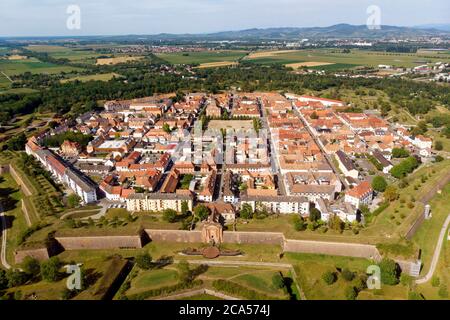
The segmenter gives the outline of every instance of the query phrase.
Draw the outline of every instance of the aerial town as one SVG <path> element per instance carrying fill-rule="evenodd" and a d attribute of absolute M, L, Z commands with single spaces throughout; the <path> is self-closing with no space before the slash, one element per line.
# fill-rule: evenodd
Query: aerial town
<path fill-rule="evenodd" d="M 379 1 L 373 4 L 362 1 L 273 1 L 153 0 L 118 1 L 78 0 L 71 4 L 60 1 L 1 0 L 0 13 L 0 307 L 5 315 L 9 306 L 18 318 L 24 310 L 39 314 L 52 309 L 19 308 L 9 301 L 60 301 L 64 300 L 123 301 L 106 308 L 120 318 L 127 317 L 140 306 L 171 319 L 240 317 L 271 319 L 285 311 L 302 316 L 309 306 L 317 314 L 316 304 L 302 303 L 308 300 L 450 300 L 450 46 L 449 1 Z M 333 319 L 344 312 L 324 306 L 320 312 L 330 311 Z M 146 300 L 146 304 L 125 307 L 126 301 Z M 414 308 L 396 308 L 404 318 Z M 68 314 L 83 314 L 84 307 Z"/>
<path fill-rule="evenodd" d="M 57 182 L 62 183 L 80 198 L 82 203 L 87 204 L 98 202 L 106 206 L 124 207 L 130 212 L 175 210 L 180 212 L 184 201 L 191 211 L 198 203 L 208 203 L 219 208 L 225 223 L 233 223 L 236 214 L 244 205 L 250 205 L 253 211 L 263 208 L 271 213 L 298 214 L 307 219 L 311 206 L 322 212 L 322 220 L 327 221 L 330 215 L 336 215 L 344 222 L 365 221 L 360 209 L 361 204 L 375 209 L 380 202 L 371 186 L 373 174 L 367 155 L 382 166 L 382 171 L 387 177 L 394 166 L 392 152 L 395 148 L 407 150 L 422 162 L 431 162 L 434 156 L 431 139 L 420 135 L 411 138 L 404 127 L 391 125 L 379 115 L 363 113 L 347 113 L 345 102 L 317 97 L 272 93 L 228 93 L 219 95 L 187 94 L 183 101 L 174 103 L 169 99 L 158 96 L 127 101 L 107 101 L 102 112 L 83 114 L 72 123 L 63 123 L 58 127 L 39 136 L 32 136 L 26 145 L 26 153 L 36 158 L 52 175 Z M 40 144 L 47 136 L 67 131 L 78 132 L 94 137 L 84 150 L 77 142 L 64 141 L 59 148 L 46 148 Z M 196 124 L 202 122 L 202 114 L 210 118 L 206 132 L 194 133 Z M 213 127 L 227 128 L 227 122 L 232 123 L 232 129 L 225 130 L 225 136 Z M 230 115 L 223 121 L 223 114 Z M 259 132 L 255 134 L 255 122 Z"/>

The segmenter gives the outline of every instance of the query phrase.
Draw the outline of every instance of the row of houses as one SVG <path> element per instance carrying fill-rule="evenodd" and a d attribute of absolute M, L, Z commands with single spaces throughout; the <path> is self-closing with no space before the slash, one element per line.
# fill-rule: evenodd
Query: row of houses
<path fill-rule="evenodd" d="M 60 157 L 49 150 L 40 146 L 36 138 L 32 137 L 28 141 L 25 148 L 27 154 L 36 158 L 41 164 L 45 168 L 54 176 L 57 181 L 66 185 L 76 194 L 81 198 L 85 204 L 92 203 L 97 201 L 97 186 L 90 179 L 80 172 L 65 163 Z"/>

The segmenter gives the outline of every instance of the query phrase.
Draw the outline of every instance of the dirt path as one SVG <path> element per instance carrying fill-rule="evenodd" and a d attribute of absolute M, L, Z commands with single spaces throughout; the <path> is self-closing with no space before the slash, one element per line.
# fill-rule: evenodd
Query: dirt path
<path fill-rule="evenodd" d="M 11 267 L 8 263 L 6 259 L 6 255 L 7 235 L 7 226 L 6 219 L 4 215 L 3 209 L 0 205 L 0 215 L 2 239 L 0 240 L 2 241 L 1 245 L 0 260 L 1 263 L 6 269 L 10 269 Z"/>
<path fill-rule="evenodd" d="M 446 238 L 447 232 L 447 230 L 450 224 L 450 213 L 443 225 L 440 234 L 435 250 L 431 264 L 428 272 L 424 277 L 417 280 L 416 281 L 417 284 L 422 284 L 427 282 L 430 281 L 436 269 L 439 259 L 442 248 L 443 243 Z"/>

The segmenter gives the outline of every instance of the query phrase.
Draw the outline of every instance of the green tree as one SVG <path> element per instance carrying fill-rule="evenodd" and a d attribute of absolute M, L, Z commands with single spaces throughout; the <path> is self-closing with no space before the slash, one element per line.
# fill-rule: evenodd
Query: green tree
<path fill-rule="evenodd" d="M 341 273 L 342 276 L 344 280 L 349 282 L 353 280 L 355 277 L 355 276 L 354 272 L 353 272 L 346 268 L 344 268 Z"/>
<path fill-rule="evenodd" d="M 442 141 L 436 141 L 435 144 L 435 150 L 440 151 L 444 150 L 443 149 L 443 145 Z"/>
<path fill-rule="evenodd" d="M 386 258 L 385 258 L 380 262 L 379 266 L 381 271 L 381 281 L 383 284 L 390 285 L 395 285 L 399 283 L 400 270 L 397 264 L 394 260 Z"/>
<path fill-rule="evenodd" d="M 414 291 L 409 291 L 408 294 L 408 300 L 424 300 L 424 299 L 421 294 L 418 293 Z"/>
<path fill-rule="evenodd" d="M 24 150 L 27 139 L 24 133 L 21 133 L 9 139 L 6 143 L 7 148 L 10 150 L 17 151 Z"/>
<path fill-rule="evenodd" d="M 398 191 L 396 187 L 391 185 L 387 187 L 383 195 L 386 201 L 391 202 L 392 202 L 398 199 L 399 196 Z"/>
<path fill-rule="evenodd" d="M 322 280 L 328 285 L 331 285 L 336 282 L 337 278 L 335 273 L 330 271 L 326 271 L 322 276 Z"/>
<path fill-rule="evenodd" d="M 440 278 L 436 276 L 433 276 L 432 279 L 431 283 L 433 287 L 439 287 L 440 283 Z"/>
<path fill-rule="evenodd" d="M 306 224 L 304 220 L 301 216 L 296 215 L 293 217 L 294 229 L 297 231 L 304 231 L 306 228 Z"/>
<path fill-rule="evenodd" d="M 72 194 L 67 197 L 67 205 L 69 208 L 73 208 L 78 207 L 81 201 L 81 199 L 78 195 L 74 194 Z"/>
<path fill-rule="evenodd" d="M 40 272 L 40 264 L 38 260 L 29 256 L 25 257 L 21 265 L 23 271 L 30 275 L 33 278 L 35 278 L 39 276 Z"/>
<path fill-rule="evenodd" d="M 169 124 L 168 123 L 164 123 L 163 126 L 163 130 L 167 133 L 171 133 L 172 131 L 172 129 L 171 129 Z"/>
<path fill-rule="evenodd" d="M 438 292 L 439 297 L 444 298 L 448 298 L 449 295 L 447 287 L 445 284 L 442 284 L 439 289 Z"/>
<path fill-rule="evenodd" d="M 348 286 L 345 290 L 345 296 L 347 300 L 355 300 L 357 298 L 358 292 L 356 290 L 354 286 Z"/>
<path fill-rule="evenodd" d="M 343 221 L 336 215 L 335 215 L 331 218 L 330 218 L 328 223 L 330 228 L 339 232 L 342 232 L 344 229 L 345 225 Z"/>
<path fill-rule="evenodd" d="M 6 278 L 8 283 L 8 287 L 10 288 L 23 285 L 24 284 L 28 281 L 28 277 L 26 273 L 16 269 L 9 269 L 6 273 Z"/>
<path fill-rule="evenodd" d="M 2 269 L 0 269 L 0 291 L 6 289 L 8 286 L 8 280 L 6 276 L 6 271 Z"/>
<path fill-rule="evenodd" d="M 210 214 L 210 210 L 205 206 L 203 205 L 199 205 L 194 209 L 194 213 L 196 217 L 198 217 L 199 220 L 202 221 L 206 220 Z"/>
<path fill-rule="evenodd" d="M 58 257 L 53 257 L 48 260 L 41 263 L 40 273 L 43 280 L 45 280 L 49 282 L 56 282 L 59 278 L 59 270 L 61 266 L 61 263 Z"/>
<path fill-rule="evenodd" d="M 406 158 L 410 156 L 410 154 L 406 149 L 402 148 L 393 148 L 392 152 L 392 156 L 395 158 Z"/>
<path fill-rule="evenodd" d="M 272 277 L 272 284 L 275 288 L 280 289 L 281 289 L 286 286 L 285 285 L 284 279 L 280 273 L 275 273 Z"/>
<path fill-rule="evenodd" d="M 320 210 L 319 210 L 316 208 L 312 208 L 310 211 L 310 215 L 309 217 L 310 221 L 315 222 L 319 221 L 321 218 L 321 214 Z"/>
<path fill-rule="evenodd" d="M 151 268 L 152 266 L 152 258 L 148 252 L 144 252 L 137 255 L 135 261 L 138 267 L 142 269 L 147 270 Z"/>
<path fill-rule="evenodd" d="M 375 176 L 372 182 L 372 187 L 375 191 L 379 192 L 383 192 L 385 191 L 387 187 L 387 183 L 384 177 L 380 176 Z"/>
<path fill-rule="evenodd" d="M 192 274 L 192 270 L 191 272 L 189 262 L 185 261 L 187 260 L 183 260 L 178 263 L 177 267 L 179 275 L 180 282 L 185 283 L 190 283 L 193 279 Z"/>
<path fill-rule="evenodd" d="M 244 219 L 251 219 L 254 213 L 252 208 L 250 204 L 245 203 L 245 204 L 242 205 L 240 212 L 240 217 Z"/>
<path fill-rule="evenodd" d="M 181 212 L 185 217 L 188 214 L 189 210 L 189 206 L 187 201 L 183 201 L 181 205 Z"/>
<path fill-rule="evenodd" d="M 172 209 L 165 209 L 163 212 L 163 219 L 168 222 L 171 223 L 173 223 L 177 221 L 177 219 L 178 215 L 176 211 Z"/>

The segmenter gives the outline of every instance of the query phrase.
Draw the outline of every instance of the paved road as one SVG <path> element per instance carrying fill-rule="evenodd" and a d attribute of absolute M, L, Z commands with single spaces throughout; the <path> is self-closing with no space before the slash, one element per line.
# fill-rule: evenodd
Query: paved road
<path fill-rule="evenodd" d="M 6 269 L 10 269 L 11 267 L 8 263 L 6 259 L 6 255 L 7 235 L 7 226 L 6 219 L 4 215 L 3 209 L 0 205 L 0 213 L 2 240 L 0 257 L 1 263 Z"/>
<path fill-rule="evenodd" d="M 427 282 L 430 281 L 434 273 L 438 263 L 442 246 L 444 241 L 446 241 L 447 234 L 447 230 L 450 224 L 450 215 L 449 215 L 444 223 L 444 224 L 441 230 L 437 245 L 436 246 L 432 261 L 428 272 L 424 277 L 417 280 L 416 281 L 417 284 L 422 284 Z"/>
<path fill-rule="evenodd" d="M 302 122 L 310 135 L 315 142 L 317 144 L 325 158 L 325 159 L 340 180 L 343 186 L 347 189 L 349 188 L 347 181 L 343 178 L 339 172 L 338 168 L 336 168 L 331 158 L 325 150 L 323 145 L 319 138 L 315 135 L 311 128 L 309 123 L 308 122 L 298 110 L 294 105 L 294 112 L 299 118 Z"/>

